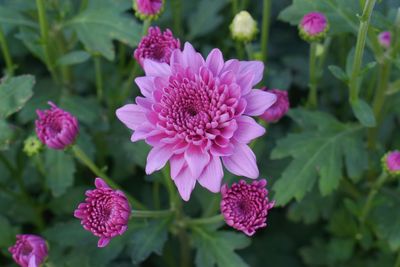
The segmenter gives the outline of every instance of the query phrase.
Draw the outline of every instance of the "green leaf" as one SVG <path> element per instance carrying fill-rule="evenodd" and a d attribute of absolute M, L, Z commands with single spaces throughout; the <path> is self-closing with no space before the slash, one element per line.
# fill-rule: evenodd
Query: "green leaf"
<path fill-rule="evenodd" d="M 332 65 L 328 66 L 328 68 L 335 77 L 340 80 L 344 82 L 347 82 L 348 80 L 348 78 L 345 72 L 339 67 L 334 65 Z"/>
<path fill-rule="evenodd" d="M 0 6 L 0 25 L 6 25 L 6 24 L 14 26 L 22 26 L 37 27 L 37 24 L 32 21 L 27 19 L 23 16 L 16 10 L 8 7 Z"/>
<path fill-rule="evenodd" d="M 21 76 L 15 77 L 7 79 L 2 83 L 0 85 L 0 118 L 6 118 L 21 109 L 30 98 L 32 97 L 33 93 L 32 89 L 35 82 L 34 76 L 30 75 L 23 75 Z"/>
<path fill-rule="evenodd" d="M 372 108 L 370 107 L 368 103 L 361 99 L 359 99 L 354 102 L 351 103 L 352 109 L 355 116 L 359 121 L 360 123 L 366 127 L 372 127 L 376 126 L 376 122 L 374 114 Z"/>
<path fill-rule="evenodd" d="M 244 248 L 250 244 L 250 240 L 241 234 L 224 231 L 214 231 L 200 227 L 193 227 L 193 241 L 197 251 L 195 260 L 196 266 L 203 267 L 212 267 L 216 264 L 220 267 L 230 266 L 236 267 L 249 266 L 233 251 Z"/>
<path fill-rule="evenodd" d="M 130 251 L 131 259 L 133 264 L 137 264 L 147 259 L 153 252 L 159 255 L 162 255 L 162 251 L 165 243 L 168 237 L 168 225 L 171 219 L 167 218 L 162 220 L 154 220 L 146 224 L 142 227 L 134 231 L 132 235 Z"/>
<path fill-rule="evenodd" d="M 73 185 L 75 169 L 75 163 L 71 155 L 68 154 L 63 151 L 48 149 L 45 154 L 45 167 L 47 175 L 46 176 L 46 181 L 48 186 L 51 190 L 54 196 L 56 197 L 60 196 L 65 193 L 67 189 Z"/>
<path fill-rule="evenodd" d="M 211 0 L 202 0 L 198 1 L 198 5 L 196 10 L 189 18 L 189 39 L 193 39 L 193 38 L 201 36 L 210 32 L 217 28 L 223 21 L 223 16 L 217 13 L 229 2 L 226 0 L 221 0 L 217 1 Z"/>
<path fill-rule="evenodd" d="M 86 61 L 90 58 L 90 54 L 85 51 L 73 51 L 69 53 L 64 55 L 60 58 L 58 59 L 57 64 L 62 66 L 73 65 L 82 63 Z"/>
<path fill-rule="evenodd" d="M 331 116 L 321 112 L 313 112 L 300 109 L 293 109 L 288 114 L 301 125 L 306 131 L 294 134 L 290 134 L 286 137 L 277 141 L 277 147 L 272 151 L 271 158 L 278 159 L 288 157 L 294 158 L 273 187 L 276 193 L 275 198 L 278 205 L 283 205 L 289 202 L 293 197 L 300 201 L 307 192 L 311 190 L 318 177 L 320 177 L 319 182 L 319 188 L 322 195 L 327 195 L 337 188 L 342 177 L 343 162 L 342 158 L 345 157 L 348 150 L 343 144 L 349 144 L 348 139 L 354 139 L 359 138 L 359 132 L 363 127 L 356 125 L 346 125 L 341 123 Z M 355 147 L 362 153 L 366 153 L 362 147 Z"/>
<path fill-rule="evenodd" d="M 113 5 L 109 5 L 104 4 L 104 6 L 100 5 L 86 10 L 78 15 L 68 22 L 67 21 L 66 26 L 72 29 L 76 32 L 79 39 L 90 53 L 99 53 L 109 60 L 113 60 L 115 57 L 115 53 L 112 41 L 117 40 L 134 47 L 139 41 L 141 37 L 141 26 L 130 16 L 125 14 Z"/>
<path fill-rule="evenodd" d="M 8 149 L 10 143 L 13 135 L 13 132 L 10 127 L 5 120 L 0 119 L 0 150 L 4 150 Z"/>
<path fill-rule="evenodd" d="M 9 222 L 5 216 L 4 218 L 1 214 L 0 216 L 0 247 L 8 247 L 13 244 L 15 240 L 15 236 L 17 233 L 14 228 Z"/>
<path fill-rule="evenodd" d="M 60 103 L 60 107 L 68 111 L 79 119 L 79 121 L 85 123 L 90 126 L 94 126 L 98 123 L 102 113 L 101 108 L 97 100 L 93 97 L 87 97 L 85 98 L 80 96 L 74 95 L 68 95 L 61 97 Z"/>

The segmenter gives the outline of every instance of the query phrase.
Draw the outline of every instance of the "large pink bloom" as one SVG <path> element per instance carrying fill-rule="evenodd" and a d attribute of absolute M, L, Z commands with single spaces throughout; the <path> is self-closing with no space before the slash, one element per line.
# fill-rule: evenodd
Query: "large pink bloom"
<path fill-rule="evenodd" d="M 220 191 L 223 174 L 222 161 L 226 169 L 236 175 L 256 179 L 259 174 L 255 155 L 247 144 L 252 140 L 264 134 L 265 130 L 251 116 L 259 116 L 277 100 L 274 94 L 251 88 L 262 80 L 264 65 L 257 61 L 239 61 L 235 59 L 224 61 L 221 51 L 217 49 L 212 50 L 206 60 L 187 42 L 183 51 L 176 50 L 171 54 L 170 65 L 149 60 L 144 60 L 144 69 L 146 76 L 135 79 L 144 97 L 136 97 L 136 104 L 128 104 L 117 110 L 117 117 L 128 127 L 134 131 L 130 141 L 134 142 L 143 139 L 153 147 L 147 158 L 146 174 L 162 169 L 169 160 L 171 175 L 183 199 L 187 201 L 197 181 L 204 187 L 215 193 Z"/>

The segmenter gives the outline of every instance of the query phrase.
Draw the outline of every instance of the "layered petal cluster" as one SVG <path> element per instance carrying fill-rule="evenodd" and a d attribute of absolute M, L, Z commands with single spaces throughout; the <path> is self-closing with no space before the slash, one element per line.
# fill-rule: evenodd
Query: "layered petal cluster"
<path fill-rule="evenodd" d="M 252 140 L 264 134 L 265 130 L 251 116 L 259 116 L 276 101 L 276 95 L 252 87 L 262 80 L 264 66 L 262 62 L 233 60 L 224 61 L 221 51 L 217 49 L 212 50 L 205 60 L 190 44 L 186 43 L 183 51 L 176 50 L 171 54 L 170 65 L 149 60 L 144 61 L 145 76 L 136 78 L 136 82 L 144 97 L 136 97 L 136 104 L 128 104 L 117 110 L 117 117 L 128 127 L 134 131 L 130 141 L 145 140 L 152 148 L 147 159 L 146 174 L 162 169 L 169 160 L 171 176 L 177 187 L 182 198 L 187 201 L 197 181 L 204 187 L 213 192 L 219 192 L 223 175 L 222 161 L 227 170 L 235 174 L 256 179 L 259 174 L 255 155 L 247 144 Z"/>
<path fill-rule="evenodd" d="M 267 90 L 267 92 L 269 92 L 275 95 L 276 95 L 277 99 L 275 103 L 259 117 L 263 118 L 262 119 L 269 123 L 277 122 L 278 121 L 286 114 L 289 109 L 290 104 L 287 91 L 275 89 Z"/>
<path fill-rule="evenodd" d="M 390 48 L 391 40 L 391 32 L 389 31 L 383 31 L 385 32 L 381 32 L 378 36 L 378 41 L 380 45 L 386 49 Z"/>
<path fill-rule="evenodd" d="M 85 230 L 92 232 L 96 236 L 100 237 L 98 243 L 98 247 L 104 247 L 109 243 L 111 239 L 118 235 L 122 235 L 126 230 L 131 212 L 131 208 L 125 194 L 121 191 L 112 189 L 100 178 L 96 178 L 95 183 L 96 189 L 86 191 L 86 197 L 85 202 L 79 204 L 78 208 L 75 210 L 74 215 L 76 218 L 81 219 L 81 223 Z"/>
<path fill-rule="evenodd" d="M 36 127 L 36 132 L 38 137 L 40 141 L 48 147 L 54 149 L 58 149 L 60 150 L 65 148 L 73 143 L 79 131 L 78 122 L 76 118 L 69 113 L 59 108 L 52 102 L 47 103 L 52 107 L 48 110 L 37 110 L 38 119 L 35 121 Z"/>
<path fill-rule="evenodd" d="M 169 64 L 171 55 L 173 50 L 180 48 L 180 43 L 179 39 L 174 38 L 172 32 L 168 29 L 163 32 L 157 27 L 150 27 L 147 35 L 142 38 L 137 48 L 134 52 L 134 58 L 143 66 L 144 59 L 150 59 L 159 62 L 164 62 Z"/>
<path fill-rule="evenodd" d="M 265 227 L 267 218 L 268 210 L 274 206 L 275 202 L 268 199 L 268 192 L 266 188 L 267 182 L 264 178 L 258 181 L 254 181 L 250 184 L 247 184 L 244 180 L 240 180 L 239 183 L 233 183 L 230 188 L 226 184 L 222 186 L 221 191 L 222 198 L 220 204 L 221 212 L 227 224 L 232 227 L 240 231 L 243 231 L 246 235 L 251 236 L 255 233 L 257 229 Z"/>
<path fill-rule="evenodd" d="M 136 15 L 143 20 L 148 19 L 153 19 L 157 17 L 162 11 L 163 9 L 164 1 L 162 0 L 134 0 L 134 7 Z"/>
<path fill-rule="evenodd" d="M 384 168 L 389 174 L 394 175 L 400 175 L 400 151 L 396 150 L 395 151 L 391 151 L 386 154 L 383 158 L 382 161 Z"/>
<path fill-rule="evenodd" d="M 17 240 L 15 244 L 9 248 L 9 252 L 11 253 L 14 260 L 19 266 L 24 267 L 39 267 L 45 260 L 48 254 L 48 250 L 46 242 L 42 237 L 36 235 L 28 234 L 16 235 Z"/>
<path fill-rule="evenodd" d="M 317 41 L 323 38 L 324 38 L 325 35 L 329 28 L 328 20 L 324 14 L 319 12 L 310 12 L 303 17 L 300 22 L 299 27 L 300 32 L 300 36 L 307 41 Z"/>

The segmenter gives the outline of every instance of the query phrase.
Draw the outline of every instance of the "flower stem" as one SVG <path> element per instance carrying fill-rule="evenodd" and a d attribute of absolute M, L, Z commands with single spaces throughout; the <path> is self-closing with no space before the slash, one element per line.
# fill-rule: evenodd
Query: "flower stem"
<path fill-rule="evenodd" d="M 171 210 L 156 210 L 152 211 L 148 210 L 132 210 L 131 217 L 132 218 L 160 218 L 167 217 L 173 214 L 174 212 Z"/>
<path fill-rule="evenodd" d="M 232 13 L 234 17 L 238 12 L 238 0 L 231 0 L 232 2 Z"/>
<path fill-rule="evenodd" d="M 58 78 L 56 74 L 52 60 L 51 55 L 49 44 L 49 31 L 48 22 L 46 16 L 46 12 L 44 2 L 44 0 L 36 0 L 36 4 L 38 12 L 39 21 L 41 38 L 41 42 L 43 47 L 45 60 L 45 63 L 52 76 L 54 80 L 54 81 L 58 83 Z"/>
<path fill-rule="evenodd" d="M 0 44 L 4 58 L 7 70 L 8 75 L 11 76 L 13 75 L 14 71 L 14 66 L 9 49 L 4 33 L 1 27 L 0 28 Z"/>
<path fill-rule="evenodd" d="M 171 0 L 172 11 L 173 15 L 173 22 L 174 34 L 178 35 L 178 36 L 182 35 L 182 0 Z"/>
<path fill-rule="evenodd" d="M 71 149 L 75 157 L 91 170 L 95 175 L 105 180 L 105 182 L 113 188 L 121 190 L 120 186 L 117 184 L 112 180 L 101 170 L 95 164 L 80 147 L 76 144 L 71 147 Z M 128 193 L 125 193 L 128 199 L 131 203 L 133 205 L 141 209 L 145 208 L 146 207 Z"/>
<path fill-rule="evenodd" d="M 189 225 L 196 225 L 213 224 L 218 223 L 223 221 L 224 219 L 222 215 L 220 214 L 210 217 L 194 219 L 188 219 L 184 222 L 187 223 Z"/>
<path fill-rule="evenodd" d="M 265 65 L 267 62 L 268 42 L 269 34 L 270 22 L 271 4 L 271 0 L 264 0 L 263 3 L 263 11 L 262 24 L 261 41 L 262 59 Z"/>
<path fill-rule="evenodd" d="M 350 96 L 350 103 L 354 103 L 358 100 L 359 88 L 359 81 L 360 71 L 362 63 L 362 59 L 364 51 L 367 36 L 371 15 L 376 2 L 376 0 L 366 0 L 362 16 L 360 18 L 360 24 L 358 32 L 354 59 L 353 64 L 352 71 L 349 84 Z"/>
<path fill-rule="evenodd" d="M 99 101 L 101 101 L 103 97 L 103 84 L 102 73 L 101 62 L 101 58 L 99 55 L 95 55 L 93 59 L 94 61 L 95 70 L 96 86 L 97 97 Z"/>
<path fill-rule="evenodd" d="M 380 176 L 375 182 L 372 186 L 372 187 L 368 195 L 367 200 L 363 208 L 360 217 L 360 221 L 363 225 L 367 217 L 372 206 L 373 201 L 376 195 L 382 186 L 385 182 L 387 180 L 388 176 L 387 174 L 383 172 Z"/>
<path fill-rule="evenodd" d="M 173 210 L 176 208 L 177 200 L 179 201 L 179 200 L 176 195 L 176 191 L 172 182 L 172 180 L 170 176 L 170 169 L 168 164 L 167 166 L 162 169 L 162 173 L 164 178 L 165 187 L 166 186 L 169 197 L 170 208 Z"/>
<path fill-rule="evenodd" d="M 317 96 L 317 71 L 316 67 L 317 63 L 317 58 L 316 54 L 317 50 L 317 42 L 313 42 L 310 44 L 309 61 L 309 89 L 308 102 L 308 106 L 312 108 L 317 108 L 318 103 Z"/>
<path fill-rule="evenodd" d="M 144 36 L 146 35 L 151 24 L 151 19 L 147 19 L 143 22 L 142 35 Z"/>

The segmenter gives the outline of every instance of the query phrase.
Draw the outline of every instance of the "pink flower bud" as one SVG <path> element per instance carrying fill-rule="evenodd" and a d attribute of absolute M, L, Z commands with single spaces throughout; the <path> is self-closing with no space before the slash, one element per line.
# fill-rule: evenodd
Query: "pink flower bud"
<path fill-rule="evenodd" d="M 278 121 L 286 114 L 289 109 L 290 104 L 287 91 L 280 90 L 276 89 L 272 89 L 270 90 L 266 90 L 266 91 L 275 95 L 276 95 L 277 99 L 275 103 L 264 112 L 260 117 L 265 121 L 269 123 L 277 122 Z"/>
<path fill-rule="evenodd" d="M 118 235 L 122 235 L 127 230 L 129 218 L 131 213 L 131 208 L 125 194 L 121 191 L 112 189 L 100 178 L 96 178 L 95 183 L 96 189 L 86 191 L 86 197 L 85 202 L 79 204 L 77 209 L 75 210 L 74 215 L 76 218 L 81 219 L 81 223 L 85 230 L 92 232 L 95 236 L 100 237 L 98 243 L 98 247 L 104 247 L 109 243 L 111 239 Z"/>
<path fill-rule="evenodd" d="M 52 102 L 48 102 L 51 107 L 49 110 L 36 110 L 39 118 L 35 121 L 36 127 L 36 131 L 37 135 L 41 142 L 50 148 L 60 150 L 65 148 L 70 145 L 74 142 L 79 130 L 78 126 L 78 122 L 76 118 L 69 113 L 59 108 Z"/>
<path fill-rule="evenodd" d="M 391 41 L 391 32 L 387 31 L 383 31 L 385 32 L 381 32 L 378 36 L 378 41 L 380 45 L 386 49 L 388 49 L 390 47 Z"/>
<path fill-rule="evenodd" d="M 328 20 L 327 19 L 324 14 L 323 14 L 319 12 L 310 12 L 303 17 L 299 25 L 300 36 L 305 40 L 310 42 L 317 41 L 318 41 L 324 38 L 329 28 Z"/>
<path fill-rule="evenodd" d="M 394 151 L 389 152 L 382 158 L 383 167 L 389 174 L 394 175 L 400 175 L 400 151 L 396 150 Z"/>
<path fill-rule="evenodd" d="M 274 206 L 275 202 L 268 199 L 268 192 L 266 188 L 267 181 L 264 179 L 258 181 L 254 181 L 250 184 L 247 184 L 244 180 L 240 180 L 239 183 L 233 183 L 230 188 L 226 184 L 222 186 L 221 191 L 222 199 L 220 205 L 222 214 L 227 224 L 232 227 L 240 231 L 243 231 L 246 235 L 251 236 L 260 228 L 266 227 L 266 223 L 268 211 L 270 209 Z"/>
<path fill-rule="evenodd" d="M 22 267 L 39 267 L 45 260 L 48 254 L 48 250 L 47 245 L 45 240 L 39 236 L 35 235 L 28 234 L 16 235 L 17 240 L 15 244 L 9 248 L 9 252 L 11 253 L 13 258 L 16 263 Z"/>
<path fill-rule="evenodd" d="M 150 59 L 162 63 L 170 63 L 170 58 L 173 50 L 180 48 L 180 43 L 179 39 L 174 38 L 172 32 L 168 29 L 163 32 L 157 27 L 150 27 L 147 35 L 143 37 L 134 53 L 135 60 L 136 59 L 142 67 L 144 59 Z"/>
<path fill-rule="evenodd" d="M 157 18 L 159 14 L 163 11 L 164 1 L 162 0 L 134 0 L 134 7 L 136 16 L 143 20 L 149 19 L 153 19 Z"/>

